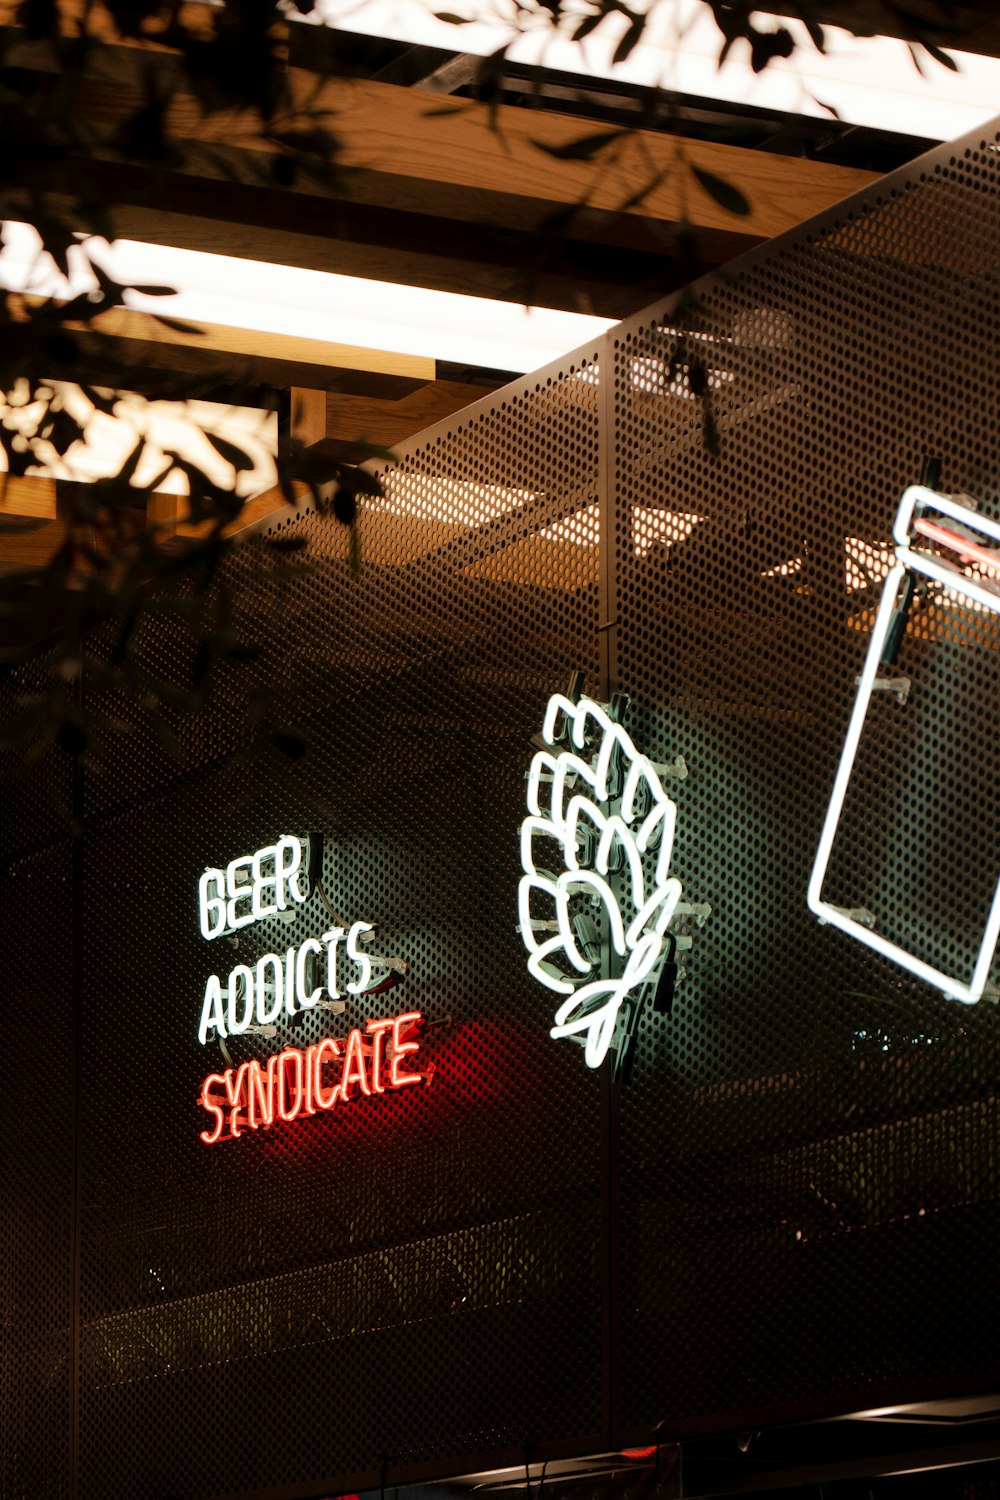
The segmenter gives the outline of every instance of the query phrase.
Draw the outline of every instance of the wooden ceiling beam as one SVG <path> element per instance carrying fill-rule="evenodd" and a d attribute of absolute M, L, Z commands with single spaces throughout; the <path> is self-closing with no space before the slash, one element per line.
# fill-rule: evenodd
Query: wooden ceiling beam
<path fill-rule="evenodd" d="M 363 397 L 397 398 L 421 387 L 436 374 L 436 361 L 428 356 L 408 355 L 219 325 L 197 324 L 195 334 L 166 326 L 150 315 L 122 308 L 101 315 L 83 327 L 68 323 L 67 327 L 81 336 L 83 353 L 109 347 L 109 341 L 122 340 L 134 354 L 161 369 L 196 374 L 214 370 L 220 379 L 227 370 L 233 383 L 242 379 L 283 387 L 294 385 L 310 372 L 321 373 L 323 389 L 334 388 Z"/>
<path fill-rule="evenodd" d="M 463 102 L 443 113 L 440 95 L 356 78 L 319 80 L 306 70 L 291 68 L 287 75 L 294 111 L 322 114 L 336 140 L 336 178 L 321 172 L 312 189 L 325 196 L 336 182 L 347 199 L 473 223 L 489 222 L 536 232 L 553 211 L 583 204 L 580 233 L 605 235 L 611 243 L 634 244 L 637 227 L 689 224 L 696 228 L 741 234 L 756 241 L 778 235 L 875 180 L 873 174 L 846 167 L 643 130 L 626 133 L 609 131 L 609 145 L 588 161 L 559 156 L 593 128 L 576 118 L 546 111 Z M 207 117 L 195 97 L 177 92 L 165 111 L 168 135 L 191 148 L 213 147 L 201 166 L 208 175 L 222 174 L 221 149 L 234 170 L 239 157 L 273 157 L 281 148 L 260 136 L 249 114 L 225 110 Z M 110 137 L 147 103 L 148 91 L 138 86 L 94 79 L 81 81 L 74 108 Z M 692 169 L 737 185 L 750 204 L 748 214 L 734 217 L 694 176 Z M 311 190 L 304 164 L 299 192 Z"/>
<path fill-rule="evenodd" d="M 738 231 L 692 231 L 681 245 L 670 229 L 648 234 L 641 249 L 564 237 L 546 244 L 540 236 L 500 225 L 447 222 L 430 214 L 281 189 L 264 175 L 251 183 L 198 176 L 193 171 L 137 170 L 134 165 L 90 160 L 73 162 L 73 177 L 82 178 L 108 210 L 118 237 L 304 268 L 495 299 L 598 314 L 619 320 L 754 244 Z M 321 382 L 303 373 L 296 383 L 317 389 Z M 50 195 L 65 212 L 66 193 Z"/>
<path fill-rule="evenodd" d="M 166 119 L 179 158 L 168 166 L 126 161 L 107 145 L 150 96 L 135 66 L 178 69 L 177 58 L 123 47 L 91 47 L 70 103 L 74 122 L 95 144 L 41 178 L 39 162 L 24 165 L 26 191 L 81 192 L 109 205 L 118 235 L 354 275 L 556 306 L 584 307 L 617 318 L 872 183 L 875 175 L 850 168 L 643 130 L 615 139 L 591 161 L 559 156 L 594 127 L 572 116 L 506 105 L 492 111 L 468 101 L 444 107 L 438 93 L 364 80 L 322 79 L 304 69 L 288 69 L 289 91 L 297 108 L 321 111 L 337 143 L 330 166 L 300 156 L 294 183 L 284 188 L 273 175 L 278 147 L 260 138 L 249 115 L 231 111 L 207 116 L 191 94 L 174 93 Z M 744 217 L 727 213 L 691 170 L 735 184 L 751 203 Z M 26 49 L 40 71 L 57 68 L 52 52 L 21 40 L 12 55 Z M 558 238 L 545 234 L 553 215 L 562 216 Z"/>
<path fill-rule="evenodd" d="M 310 448 L 325 456 L 348 462 L 360 461 L 364 456 L 364 442 L 391 449 L 429 426 L 452 415 L 486 395 L 489 388 L 464 382 L 436 380 L 396 400 L 377 399 L 300 389 L 293 390 L 291 432 Z"/>

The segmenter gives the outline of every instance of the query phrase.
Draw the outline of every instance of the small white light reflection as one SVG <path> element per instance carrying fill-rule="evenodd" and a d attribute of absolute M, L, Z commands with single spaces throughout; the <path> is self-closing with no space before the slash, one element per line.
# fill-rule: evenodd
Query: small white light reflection
<path fill-rule="evenodd" d="M 633 551 L 636 556 L 645 556 L 654 547 L 669 547 L 690 537 L 696 526 L 707 518 L 695 513 L 682 513 L 633 505 Z"/>
<path fill-rule="evenodd" d="M 875 587 L 883 583 L 894 560 L 894 556 L 890 542 L 882 540 L 871 542 L 855 537 L 846 537 L 845 542 L 845 584 L 848 592 Z"/>
<path fill-rule="evenodd" d="M 794 576 L 802 571 L 805 562 L 801 556 L 786 561 L 762 572 L 761 577 L 765 579 Z"/>

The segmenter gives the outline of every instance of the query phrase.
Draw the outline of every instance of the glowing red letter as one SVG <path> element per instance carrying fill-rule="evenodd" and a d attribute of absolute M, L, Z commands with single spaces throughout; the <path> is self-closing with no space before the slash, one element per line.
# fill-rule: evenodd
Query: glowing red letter
<path fill-rule="evenodd" d="M 225 1084 L 225 1080 L 222 1074 L 210 1074 L 204 1081 L 200 1099 L 200 1103 L 203 1108 L 215 1114 L 216 1118 L 216 1126 L 214 1132 L 204 1131 L 200 1133 L 201 1140 L 207 1144 L 214 1144 L 220 1139 L 224 1121 L 224 1114 L 222 1108 L 210 1096 L 210 1087 L 215 1084 Z"/>
<path fill-rule="evenodd" d="M 396 1018 L 393 1024 L 393 1028 L 390 1082 L 392 1089 L 424 1081 L 421 1074 L 400 1074 L 399 1065 L 402 1055 L 419 1051 L 419 1039 L 406 1042 L 401 1041 L 401 1034 L 404 1029 L 422 1023 L 423 1018 L 420 1013 L 406 1013 Z"/>
<path fill-rule="evenodd" d="M 355 1028 L 349 1033 L 342 1079 L 342 1090 L 345 1101 L 350 1098 L 349 1089 L 351 1083 L 357 1082 L 363 1094 L 367 1096 L 371 1093 L 366 1074 L 362 1046 L 362 1037 L 359 1029 Z"/>

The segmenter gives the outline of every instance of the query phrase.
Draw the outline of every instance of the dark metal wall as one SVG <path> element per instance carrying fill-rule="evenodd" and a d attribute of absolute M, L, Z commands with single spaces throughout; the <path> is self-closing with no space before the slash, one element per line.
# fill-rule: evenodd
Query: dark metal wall
<path fill-rule="evenodd" d="M 997 1007 L 959 1008 L 808 915 L 804 895 L 903 488 L 940 454 L 944 489 L 970 491 L 999 516 L 997 150 L 992 138 L 939 152 L 836 214 L 616 330 L 599 346 L 501 392 L 410 445 L 361 519 L 362 573 L 352 578 L 340 531 L 309 513 L 282 526 L 310 541 L 310 572 L 261 578 L 256 547 L 241 550 L 228 577 L 241 623 L 265 641 L 262 660 L 226 669 L 215 709 L 174 725 L 187 757 L 180 771 L 150 730 L 107 743 L 107 771 L 77 789 L 84 833 L 74 841 L 51 812 L 25 815 L 26 782 L 11 803 L 4 898 L 10 992 L 0 1211 L 0 1497 L 312 1494 L 487 1463 L 491 1456 L 579 1452 L 663 1432 L 681 1435 L 979 1387 L 996 1378 Z M 547 699 L 579 667 L 592 694 L 628 690 L 630 732 L 654 760 L 685 759 L 672 870 L 712 914 L 693 935 L 671 1017 L 646 1019 L 626 1089 L 587 1071 L 577 1048 L 549 1040 L 550 997 L 529 979 L 515 922 L 524 777 Z M 197 931 L 197 876 L 288 831 L 324 833 L 323 890 L 346 919 L 378 922 L 380 950 L 407 958 L 404 985 L 340 1018 L 314 1011 L 275 1038 L 233 1038 L 234 1062 L 405 1008 L 423 1012 L 432 1083 L 208 1148 L 197 1094 L 219 1051 L 196 1041 L 204 982 L 220 959 Z M 831 869 L 831 888 L 944 965 L 966 962 L 996 863 L 997 637 L 989 621 L 939 596 L 916 612 L 899 661 L 912 696 L 877 704 Z M 291 929 L 273 921 L 248 930 L 241 959 L 323 930 L 317 896 Z M 149 669 L 181 674 L 188 654 L 180 624 L 146 626 Z M 298 760 L 267 746 L 273 726 L 295 722 L 310 746 Z"/>

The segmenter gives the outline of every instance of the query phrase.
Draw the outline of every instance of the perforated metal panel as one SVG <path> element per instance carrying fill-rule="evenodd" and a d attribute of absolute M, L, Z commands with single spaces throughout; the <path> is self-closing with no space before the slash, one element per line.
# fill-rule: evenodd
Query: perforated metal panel
<path fill-rule="evenodd" d="M 251 583 L 257 548 L 237 559 L 228 582 L 247 630 L 267 636 L 263 660 L 230 680 L 225 704 L 196 731 L 219 753 L 220 769 L 182 779 L 155 746 L 122 742 L 115 771 L 92 789 L 99 829 L 89 842 L 84 921 L 82 1491 L 91 1495 L 239 1493 L 360 1473 L 509 1445 L 519 1448 L 601 1434 L 601 1083 L 581 1073 L 572 1057 L 554 1060 L 520 967 L 513 909 L 525 715 L 539 713 L 549 681 L 596 657 L 597 567 L 581 570 L 573 545 L 536 539 L 540 511 L 549 525 L 593 500 L 597 485 L 596 398 L 589 373 L 514 397 L 394 477 L 386 499 L 363 518 L 363 574 L 351 578 L 343 530 L 309 514 L 293 526 L 309 539 L 314 565 L 306 575 Z M 207 1148 L 198 1136 L 212 1122 L 196 1105 L 205 1073 L 411 1009 L 426 1017 L 421 1053 L 431 1084 Z M 377 923 L 375 950 L 407 961 L 404 983 L 335 1017 L 320 1008 L 281 1024 L 278 1036 L 230 1038 L 228 1059 L 196 1040 L 206 977 L 325 931 L 333 909 L 341 920 Z M 240 934 L 238 952 L 201 939 L 196 884 L 203 868 L 267 844 L 283 831 L 324 836 L 323 887 L 288 926 L 275 917 Z M 275 754 L 226 764 L 248 704 L 265 683 L 278 688 L 273 721 L 296 724 L 311 746 L 303 761 Z M 147 650 L 164 667 L 176 648 L 160 623 Z M 205 753 L 178 720 L 196 764 Z M 143 793 L 120 813 L 123 787 Z"/>
<path fill-rule="evenodd" d="M 72 1451 L 74 1236 L 74 1068 L 72 858 L 68 839 L 61 839 L 41 851 L 13 861 L 3 887 L 4 1038 L 0 1120 L 3 1160 L 3 1189 L 0 1193 L 0 1494 L 4 1497 L 54 1496 L 68 1493 Z M 39 941 L 39 917 L 43 914 L 57 940 L 46 943 Z"/>
<path fill-rule="evenodd" d="M 641 1064 L 622 1103 L 622 1422 L 630 1429 L 663 1420 L 676 1431 L 722 1426 L 762 1415 L 874 1406 L 883 1391 L 989 1381 L 998 1309 L 987 1249 L 996 1227 L 996 1080 L 1000 1050 L 996 1005 L 959 1006 L 809 915 L 804 896 L 890 553 L 892 524 L 902 491 L 939 454 L 944 489 L 972 491 L 992 516 L 1000 506 L 1000 452 L 994 419 L 998 375 L 996 150 L 992 137 L 956 154 L 947 152 L 701 288 L 685 309 L 636 319 L 614 333 L 616 479 L 612 493 L 617 683 L 629 688 L 653 749 L 685 753 L 691 773 L 681 792 L 675 869 L 713 914 L 696 937 L 670 1024 L 648 1023 Z M 893 940 L 944 969 L 971 968 L 997 876 L 997 656 L 992 617 L 930 589 L 918 600 L 892 677 L 910 680 L 905 704 L 891 691 L 876 693 L 829 873 L 828 899 L 866 911 Z"/>
<path fill-rule="evenodd" d="M 18 1358 L 46 1371 L 46 1327 L 72 1351 L 70 1231 L 42 1259 L 63 1301 L 47 1304 L 39 1282 L 11 1299 L 21 1354 L 4 1355 L 1 1414 L 14 1439 L 5 1496 L 62 1494 L 74 1455 L 70 1395 L 79 1388 L 79 1496 L 317 1494 L 518 1456 L 593 1449 L 659 1432 L 681 1435 L 978 1387 L 996 1378 L 997 1009 L 959 1008 L 808 914 L 805 891 L 883 576 L 898 496 L 939 453 L 943 488 L 967 490 L 1000 516 L 1000 439 L 996 436 L 998 181 L 993 139 L 934 156 L 836 214 L 612 333 L 599 347 L 502 391 L 410 444 L 361 518 L 362 573 L 352 577 L 342 530 L 309 512 L 271 528 L 309 540 L 310 571 L 260 576 L 260 548 L 241 549 L 225 576 L 237 622 L 264 642 L 261 660 L 220 668 L 216 706 L 172 725 L 188 756 L 180 771 L 150 726 L 108 745 L 109 773 L 86 781 L 86 833 L 75 893 L 80 917 L 79 1366 L 45 1388 L 58 1419 L 34 1489 L 21 1475 L 34 1449 L 16 1398 Z M 628 1085 L 588 1072 L 578 1047 L 549 1039 L 552 998 L 528 977 L 515 908 L 526 773 L 547 700 L 578 668 L 593 695 L 628 691 L 627 729 L 645 755 L 684 762 L 672 870 L 710 914 L 690 935 L 671 1016 L 644 1016 Z M 233 1064 L 407 1008 L 427 1017 L 421 1049 L 433 1082 L 208 1147 L 197 1095 L 221 1053 L 196 1038 L 206 976 L 321 931 L 330 914 L 317 893 L 289 926 L 273 918 L 247 930 L 227 960 L 197 930 L 197 876 L 284 833 L 323 833 L 325 899 L 344 920 L 377 922 L 379 951 L 406 958 L 404 983 L 338 1017 L 320 1011 L 229 1042 Z M 906 704 L 885 693 L 873 710 L 830 871 L 830 889 L 946 968 L 967 960 L 996 846 L 997 641 L 988 621 L 930 593 L 915 609 L 896 670 L 912 680 Z M 182 680 L 191 655 L 181 625 L 158 616 L 142 643 L 149 670 Z M 37 1191 L 25 1176 L 0 1222 L 11 1245 Z M 310 745 L 303 759 L 283 754 L 273 732 L 293 723 Z M 43 885 L 34 930 L 65 920 L 59 898 Z M 72 1181 L 54 1176 L 63 1226 Z"/>

